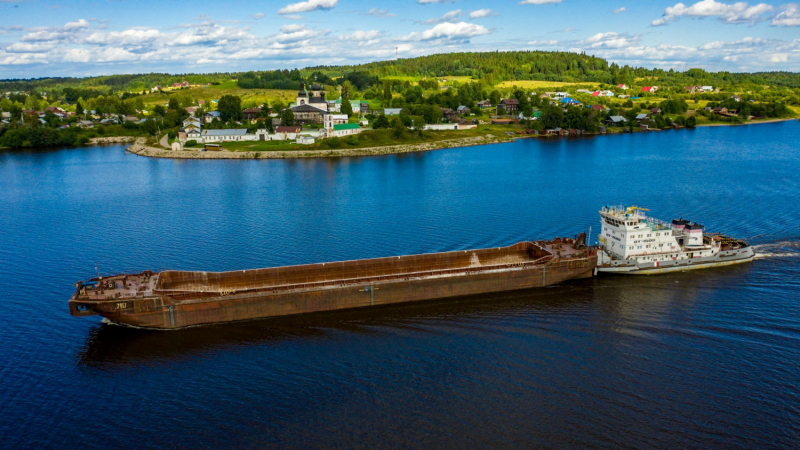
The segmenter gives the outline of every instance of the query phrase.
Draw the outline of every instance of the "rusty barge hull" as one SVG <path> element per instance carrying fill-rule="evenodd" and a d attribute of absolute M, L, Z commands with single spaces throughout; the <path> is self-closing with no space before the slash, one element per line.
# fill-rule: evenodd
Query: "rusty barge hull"
<path fill-rule="evenodd" d="M 597 261 L 596 252 L 573 240 L 525 242 L 502 248 L 473 250 L 227 272 L 166 271 L 158 274 L 148 272 L 91 280 L 95 285 L 77 284 L 78 289 L 69 302 L 71 314 L 75 316 L 101 315 L 115 322 L 142 327 L 166 329 L 243 320 L 467 296 L 542 287 L 574 279 L 592 277 Z"/>

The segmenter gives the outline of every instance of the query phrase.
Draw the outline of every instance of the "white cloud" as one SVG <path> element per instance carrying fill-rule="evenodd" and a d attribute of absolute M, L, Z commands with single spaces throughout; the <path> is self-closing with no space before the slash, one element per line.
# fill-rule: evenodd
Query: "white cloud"
<path fill-rule="evenodd" d="M 559 44 L 559 40 L 533 40 L 528 42 L 528 45 L 536 47 L 550 47 L 555 46 Z"/>
<path fill-rule="evenodd" d="M 641 39 L 641 35 L 636 35 L 620 34 L 613 32 L 607 32 L 605 33 L 598 33 L 590 37 L 580 41 L 578 41 L 577 45 L 596 49 L 597 48 L 623 48 L 637 45 Z"/>
<path fill-rule="evenodd" d="M 371 46 L 379 43 L 381 38 L 384 37 L 382 33 L 376 30 L 370 30 L 368 31 L 357 31 L 353 33 L 339 36 L 339 39 L 345 41 L 351 41 L 356 42 L 360 46 Z"/>
<path fill-rule="evenodd" d="M 285 7 L 279 10 L 278 14 L 284 15 L 289 14 L 294 14 L 314 11 L 319 10 L 329 10 L 337 6 L 338 0 L 307 0 L 299 3 L 289 4 Z"/>
<path fill-rule="evenodd" d="M 482 18 L 491 16 L 495 16 L 500 15 L 490 9 L 480 9 L 470 12 L 469 17 L 473 19 L 478 18 Z"/>
<path fill-rule="evenodd" d="M 613 14 L 618 14 L 626 11 L 626 9 L 625 7 L 621 7 L 612 11 Z"/>
<path fill-rule="evenodd" d="M 783 26 L 787 27 L 796 26 L 800 26 L 800 4 L 792 3 L 781 7 L 782 11 L 774 16 L 770 23 L 771 26 Z"/>
<path fill-rule="evenodd" d="M 274 41 L 280 44 L 291 44 L 305 41 L 326 34 L 326 31 L 309 29 L 303 24 L 289 24 L 280 28 L 281 33 L 274 38 Z"/>
<path fill-rule="evenodd" d="M 397 16 L 397 14 L 389 13 L 388 10 L 381 10 L 376 8 L 372 8 L 365 14 L 370 16 L 379 17 L 393 17 Z"/>
<path fill-rule="evenodd" d="M 554 4 L 561 3 L 562 0 L 522 0 L 517 3 L 523 5 L 535 5 L 550 4 Z"/>
<path fill-rule="evenodd" d="M 408 35 L 419 40 L 435 40 L 439 39 L 453 41 L 465 41 L 473 37 L 488 34 L 492 32 L 480 25 L 462 22 L 456 23 L 444 23 L 437 25 L 431 29 L 425 31 L 418 35 L 415 33 Z"/>
<path fill-rule="evenodd" d="M 715 17 L 724 23 L 733 24 L 747 23 L 754 24 L 760 21 L 766 20 L 764 15 L 775 10 L 773 6 L 763 3 L 751 6 L 746 2 L 740 2 L 729 4 L 712 0 L 702 0 L 688 7 L 684 3 L 679 3 L 674 6 L 666 8 L 662 17 L 651 22 L 651 26 L 659 26 L 666 25 L 670 22 L 679 20 L 680 17 L 700 18 L 711 17 Z"/>
<path fill-rule="evenodd" d="M 257 13 L 253 15 L 252 14 L 252 18 L 258 20 L 266 16 L 265 15 L 264 13 Z"/>
<path fill-rule="evenodd" d="M 448 22 L 455 22 L 462 13 L 462 10 L 458 9 L 458 10 L 451 11 L 446 13 L 442 16 L 438 18 L 435 18 L 422 21 L 418 21 L 417 23 L 424 24 L 436 24 Z"/>
<path fill-rule="evenodd" d="M 68 31 L 88 28 L 89 27 L 89 23 L 84 19 L 80 19 L 80 20 L 72 22 L 66 24 L 65 23 L 64 30 Z"/>
<path fill-rule="evenodd" d="M 94 32 L 84 39 L 83 42 L 102 45 L 140 45 L 153 42 L 161 36 L 160 31 L 153 29 L 131 29 L 120 32 Z"/>
<path fill-rule="evenodd" d="M 446 3 L 453 3 L 459 0 L 417 0 L 418 5 L 419 4 L 425 4 Z"/>

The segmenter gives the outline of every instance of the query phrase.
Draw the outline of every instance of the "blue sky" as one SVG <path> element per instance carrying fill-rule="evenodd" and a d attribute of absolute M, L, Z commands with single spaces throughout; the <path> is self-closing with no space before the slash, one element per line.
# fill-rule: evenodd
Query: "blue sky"
<path fill-rule="evenodd" d="M 359 0 L 252 1 L 234 0 L 155 1 L 147 0 L 0 0 L 0 78 L 25 78 L 47 76 L 78 76 L 159 71 L 174 73 L 261 70 L 365 62 L 394 58 L 397 48 L 401 57 L 456 51 L 531 50 L 583 51 L 622 64 L 680 69 L 700 67 L 712 70 L 745 71 L 778 70 L 800 71 L 800 4 L 782 1 L 759 2 L 715 0 L 686 1 L 628 0 L 385 0 L 379 3 Z"/>

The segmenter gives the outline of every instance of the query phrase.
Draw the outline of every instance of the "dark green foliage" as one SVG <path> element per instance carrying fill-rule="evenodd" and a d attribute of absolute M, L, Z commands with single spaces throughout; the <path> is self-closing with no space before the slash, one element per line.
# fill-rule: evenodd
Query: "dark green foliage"
<path fill-rule="evenodd" d="M 60 130 L 42 127 L 23 127 L 10 129 L 5 132 L 0 139 L 0 146 L 15 148 L 48 147 L 51 146 L 70 146 L 78 143 L 78 129 Z"/>
<path fill-rule="evenodd" d="M 387 118 L 384 114 L 380 114 L 374 121 L 372 126 L 374 129 L 387 128 L 389 127 L 389 122 Z"/>
<path fill-rule="evenodd" d="M 324 141 L 330 148 L 335 149 L 340 148 L 342 145 L 342 141 L 340 138 L 336 137 L 331 138 Z"/>
<path fill-rule="evenodd" d="M 367 71 L 350 71 L 343 76 L 340 80 L 340 84 L 348 80 L 354 87 L 360 91 L 362 91 L 378 83 L 379 81 L 377 76 Z"/>
<path fill-rule="evenodd" d="M 199 145 L 197 141 L 195 140 L 189 140 L 184 144 L 184 148 L 189 147 L 195 147 Z"/>
<path fill-rule="evenodd" d="M 295 120 L 293 112 L 288 108 L 287 108 L 282 111 L 281 116 L 281 122 L 283 126 L 291 126 L 295 125 Z"/>
<path fill-rule="evenodd" d="M 685 126 L 691 128 L 692 128 L 696 127 L 697 123 L 697 120 L 695 116 L 690 116 L 685 119 Z"/>
<path fill-rule="evenodd" d="M 238 86 L 245 89 L 294 89 L 299 90 L 303 82 L 303 78 L 299 70 L 294 69 L 292 70 L 282 70 L 259 72 L 247 72 L 239 75 L 237 81 Z"/>
<path fill-rule="evenodd" d="M 224 95 L 218 100 L 217 109 L 220 113 L 220 120 L 223 122 L 227 122 L 231 120 L 239 121 L 243 120 L 243 115 L 241 105 L 241 98 L 233 95 Z"/>
<path fill-rule="evenodd" d="M 340 111 L 341 114 L 345 114 L 349 117 L 353 115 L 353 110 L 352 105 L 350 102 L 349 98 L 343 96 Z"/>

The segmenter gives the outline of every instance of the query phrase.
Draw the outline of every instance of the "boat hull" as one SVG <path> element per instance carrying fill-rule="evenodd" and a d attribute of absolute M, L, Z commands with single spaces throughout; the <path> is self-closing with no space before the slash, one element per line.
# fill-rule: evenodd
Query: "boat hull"
<path fill-rule="evenodd" d="M 751 246 L 746 248 L 729 251 L 724 251 L 709 257 L 663 261 L 642 263 L 631 260 L 623 261 L 603 261 L 597 268 L 597 273 L 633 275 L 655 275 L 673 272 L 679 272 L 729 266 L 753 261 L 755 255 Z"/>
<path fill-rule="evenodd" d="M 543 287 L 574 279 L 592 277 L 598 256 L 592 254 L 586 257 L 554 261 L 545 265 L 532 266 L 471 273 L 467 272 L 414 279 L 397 279 L 377 282 L 294 290 L 274 293 L 266 292 L 247 293 L 172 301 L 162 295 L 146 298 L 111 300 L 107 302 L 82 303 L 76 300 L 70 300 L 70 309 L 77 315 L 98 314 L 115 322 L 140 327 L 164 329 L 174 329 L 198 325 L 327 311 L 377 306 L 438 299 L 443 299 Z"/>

